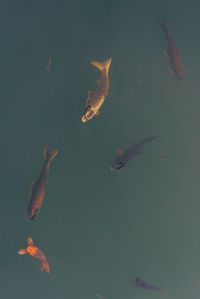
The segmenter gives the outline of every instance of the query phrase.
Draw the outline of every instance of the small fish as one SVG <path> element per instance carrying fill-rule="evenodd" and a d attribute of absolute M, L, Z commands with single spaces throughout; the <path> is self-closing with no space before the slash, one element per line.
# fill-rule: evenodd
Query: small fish
<path fill-rule="evenodd" d="M 161 155 L 160 153 L 159 160 L 167 160 L 167 152 L 163 152 Z"/>
<path fill-rule="evenodd" d="M 49 169 L 50 169 L 50 165 L 52 161 L 56 156 L 58 152 L 58 151 L 54 149 L 50 151 L 49 151 L 47 147 L 45 147 L 44 150 L 44 163 L 39 177 L 36 181 L 32 186 L 28 206 L 28 217 L 30 220 L 34 219 L 38 212 L 41 206 L 44 199 L 46 189 L 47 185 Z"/>
<path fill-rule="evenodd" d="M 168 49 L 165 56 L 169 59 L 170 59 L 172 66 L 172 68 L 177 77 L 180 81 L 183 81 L 185 77 L 185 73 L 184 66 L 182 60 L 181 55 L 179 51 L 176 46 L 174 39 L 171 33 L 168 28 L 167 23 L 168 22 L 160 22 L 161 25 L 166 35 L 168 43 Z"/>
<path fill-rule="evenodd" d="M 46 67 L 46 71 L 50 72 L 52 67 L 52 57 L 49 57 L 49 59 Z"/>
<path fill-rule="evenodd" d="M 44 254 L 38 247 L 33 244 L 33 241 L 31 237 L 29 237 L 27 241 L 28 246 L 27 247 L 26 249 L 22 249 L 18 250 L 18 254 L 22 255 L 27 254 L 28 254 L 33 257 L 39 259 L 41 262 L 41 270 L 46 272 L 49 273 L 50 271 L 48 262 Z"/>
<path fill-rule="evenodd" d="M 95 116 L 99 114 L 101 106 L 102 106 L 108 94 L 110 84 L 109 75 L 109 70 L 111 63 L 112 59 L 110 58 L 103 62 L 93 61 L 91 63 L 92 65 L 97 67 L 101 73 L 100 77 L 97 81 L 97 86 L 95 90 L 93 91 L 88 91 L 88 96 L 86 102 L 86 106 L 85 111 L 82 117 L 81 116 L 81 121 L 84 123 L 91 119 Z"/>
<path fill-rule="evenodd" d="M 150 83 L 146 80 L 138 80 L 135 82 L 142 84 L 147 84 Z"/>
<path fill-rule="evenodd" d="M 159 137 L 157 136 L 153 136 L 155 137 L 148 137 L 142 140 L 138 143 L 131 147 L 125 150 L 120 149 L 116 151 L 118 156 L 117 156 L 114 162 L 111 166 L 111 170 L 115 169 L 118 170 L 125 166 L 129 161 L 136 158 L 142 151 L 144 147 L 145 143 L 150 142 L 155 139 Z"/>
<path fill-rule="evenodd" d="M 140 278 L 136 278 L 135 283 L 136 283 L 136 287 L 137 287 L 148 290 L 153 290 L 160 291 L 162 290 L 158 288 L 145 282 L 144 280 Z"/>

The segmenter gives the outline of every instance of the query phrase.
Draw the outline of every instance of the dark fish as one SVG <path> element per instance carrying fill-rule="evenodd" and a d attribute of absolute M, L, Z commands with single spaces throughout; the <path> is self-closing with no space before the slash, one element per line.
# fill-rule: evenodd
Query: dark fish
<path fill-rule="evenodd" d="M 101 73 L 100 77 L 97 81 L 97 86 L 95 90 L 93 91 L 88 91 L 88 96 L 86 102 L 86 106 L 85 111 L 82 117 L 81 116 L 81 121 L 84 123 L 91 119 L 95 116 L 99 114 L 101 106 L 102 106 L 108 94 L 110 84 L 109 75 L 109 70 L 111 63 L 112 59 L 110 58 L 103 62 L 93 61 L 91 63 L 92 65 L 97 67 Z"/>
<path fill-rule="evenodd" d="M 181 55 L 179 51 L 176 46 L 174 39 L 170 31 L 169 30 L 166 22 L 160 22 L 163 29 L 166 35 L 168 43 L 167 57 L 170 59 L 172 66 L 172 68 L 178 79 L 182 81 L 184 80 L 185 74 L 184 66 L 182 60 Z"/>
<path fill-rule="evenodd" d="M 49 265 L 44 253 L 34 244 L 32 239 L 30 236 L 27 241 L 28 246 L 26 247 L 28 248 L 18 250 L 18 254 L 22 255 L 27 254 L 28 254 L 33 257 L 39 259 L 41 263 L 41 270 L 46 272 L 48 273 L 50 272 Z"/>
<path fill-rule="evenodd" d="M 58 151 L 54 149 L 50 151 L 49 151 L 47 147 L 45 147 L 44 152 L 44 163 L 39 177 L 36 182 L 32 185 L 29 203 L 28 204 L 28 217 L 30 220 L 34 219 L 38 212 L 41 206 L 44 199 L 47 184 L 50 165 L 52 161 L 56 156 L 58 152 Z"/>
<path fill-rule="evenodd" d="M 142 140 L 138 143 L 131 147 L 123 151 L 124 150 L 120 150 L 120 152 L 118 152 L 118 156 L 116 158 L 114 162 L 111 166 L 111 169 L 115 169 L 118 170 L 125 166 L 129 161 L 136 158 L 141 153 L 143 149 L 145 144 L 152 141 L 157 138 L 159 137 L 157 136 L 153 136 L 155 137 L 148 137 Z"/>
<path fill-rule="evenodd" d="M 160 291 L 162 290 L 150 284 L 146 283 L 143 279 L 139 278 L 136 278 L 135 283 L 136 283 L 136 287 L 143 288 L 141 289 L 152 290 Z"/>

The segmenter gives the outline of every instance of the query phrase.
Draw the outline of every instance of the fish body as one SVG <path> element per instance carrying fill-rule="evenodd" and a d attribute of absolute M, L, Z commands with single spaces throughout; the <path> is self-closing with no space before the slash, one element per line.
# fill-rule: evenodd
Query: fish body
<path fill-rule="evenodd" d="M 50 165 L 52 161 L 56 156 L 58 151 L 54 149 L 54 150 L 49 151 L 47 147 L 45 147 L 44 152 L 44 162 L 40 175 L 36 181 L 32 186 L 28 205 L 27 214 L 28 212 L 28 217 L 30 220 L 34 219 L 38 212 L 41 206 L 44 199 L 45 194 L 48 180 L 48 175 L 50 167 Z"/>
<path fill-rule="evenodd" d="M 92 61 L 91 64 L 99 69 L 100 73 L 100 77 L 97 81 L 97 86 L 95 90 L 93 91 L 88 91 L 88 96 L 86 102 L 86 106 L 85 111 L 82 117 L 81 116 L 81 121 L 84 123 L 91 119 L 95 116 L 99 114 L 101 106 L 102 106 L 108 94 L 109 89 L 110 85 L 109 74 L 109 70 L 111 63 L 112 59 L 110 58 L 104 61 L 105 62 Z"/>
<path fill-rule="evenodd" d="M 168 44 L 167 56 L 168 56 L 171 62 L 172 66 L 172 68 L 177 77 L 180 81 L 183 81 L 185 77 L 185 72 L 183 63 L 180 52 L 176 46 L 174 39 L 171 32 L 169 30 L 166 22 L 160 22 L 163 29 L 165 33 L 167 38 Z"/>
<path fill-rule="evenodd" d="M 160 289 L 150 284 L 145 282 L 144 280 L 140 278 L 136 278 L 135 283 L 136 283 L 136 287 L 143 288 L 141 289 L 151 290 L 160 291 Z"/>
<path fill-rule="evenodd" d="M 138 143 L 131 147 L 121 152 L 116 158 L 114 162 L 111 166 L 111 169 L 114 169 L 118 170 L 125 166 L 129 161 L 134 159 L 139 155 L 140 155 L 143 149 L 145 144 L 152 141 L 157 138 L 158 138 L 158 136 L 154 136 L 152 137 L 148 137 L 142 140 Z"/>
<path fill-rule="evenodd" d="M 36 246 L 35 246 L 31 237 L 29 237 L 27 241 L 28 246 L 27 247 L 26 249 L 20 249 L 17 253 L 21 255 L 28 254 L 33 257 L 40 260 L 41 264 L 41 270 L 46 272 L 48 273 L 50 272 L 49 265 L 44 253 Z"/>

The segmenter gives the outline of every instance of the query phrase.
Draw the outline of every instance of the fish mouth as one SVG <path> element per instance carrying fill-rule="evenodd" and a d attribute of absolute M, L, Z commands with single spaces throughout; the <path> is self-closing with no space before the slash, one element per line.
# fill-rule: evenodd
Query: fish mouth
<path fill-rule="evenodd" d="M 28 216 L 29 220 L 33 220 L 36 216 L 39 210 L 40 209 L 36 209 L 34 210 L 29 213 L 28 212 Z"/>
<path fill-rule="evenodd" d="M 88 122 L 87 121 L 87 120 L 84 114 L 81 118 L 82 123 Z"/>
<path fill-rule="evenodd" d="M 34 219 L 36 215 L 31 215 L 33 214 L 29 215 L 28 216 L 29 220 L 33 220 Z"/>

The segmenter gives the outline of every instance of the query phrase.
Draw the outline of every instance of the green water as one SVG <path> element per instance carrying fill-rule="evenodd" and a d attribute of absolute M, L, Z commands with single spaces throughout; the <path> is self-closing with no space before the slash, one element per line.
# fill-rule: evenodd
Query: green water
<path fill-rule="evenodd" d="M 0 299 L 64 299 L 95 299 L 98 293 L 109 299 L 188 299 L 198 299 L 200 295 L 200 256 L 199 215 L 200 201 L 199 197 L 200 155 L 199 83 L 200 55 L 199 32 L 200 22 L 199 13 L 200 5 L 195 1 L 151 1 L 147 0 L 133 1 L 89 1 L 1 1 L 1 66 L 0 71 L 1 81 L 0 96 L 1 100 L 0 123 L 1 148 L 0 229 L 1 242 L 0 257 Z M 90 64 L 91 60 L 103 60 L 112 57 L 110 72 L 111 85 L 109 95 L 102 108 L 99 116 L 84 125 L 79 121 L 83 112 L 88 89 L 94 89 L 98 71 Z M 43 149 L 45 145 L 59 150 L 58 157 L 52 162 L 45 201 L 36 219 L 32 222 L 27 219 L 26 212 L 31 183 L 38 177 L 43 161 Z M 170 27 L 183 58 L 186 70 L 186 79 L 182 85 L 168 70 L 169 63 L 163 56 L 167 43 L 158 21 L 166 17 L 170 20 Z M 116 149 L 122 146 L 130 146 L 144 138 L 158 134 L 159 139 L 147 145 L 140 157 L 120 172 L 110 172 L 109 167 L 116 155 Z M 48 275 L 40 270 L 40 262 L 28 256 L 18 256 L 18 249 L 25 247 L 27 236 L 32 236 L 33 240 L 45 252 L 52 272 Z M 137 276 L 165 291 L 161 293 L 135 288 L 134 281 Z M 51 73 L 45 71 L 49 56 L 53 56 Z M 160 161 L 159 156 L 166 151 L 167 161 Z M 138 84 L 136 80 L 147 80 L 148 84 Z"/>

